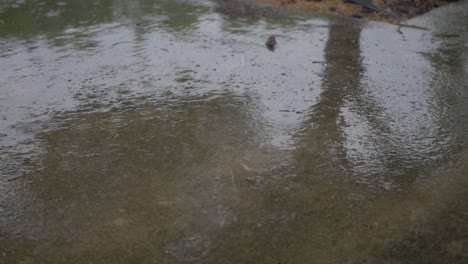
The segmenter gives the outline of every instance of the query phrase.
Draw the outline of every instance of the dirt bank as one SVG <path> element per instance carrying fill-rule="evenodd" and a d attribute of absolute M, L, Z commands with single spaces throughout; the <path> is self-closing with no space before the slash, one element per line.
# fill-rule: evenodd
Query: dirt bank
<path fill-rule="evenodd" d="M 350 0 L 259 0 L 257 1 L 278 5 L 289 6 L 318 12 L 331 15 L 352 17 L 359 18 L 365 18 L 373 20 L 378 20 L 390 22 L 397 22 L 405 20 L 414 16 L 422 14 L 436 8 L 459 0 L 373 0 L 375 7 L 382 10 L 379 13 L 370 9 L 354 3 Z M 356 1 L 358 2 L 373 2 L 368 0 L 369 1 Z"/>

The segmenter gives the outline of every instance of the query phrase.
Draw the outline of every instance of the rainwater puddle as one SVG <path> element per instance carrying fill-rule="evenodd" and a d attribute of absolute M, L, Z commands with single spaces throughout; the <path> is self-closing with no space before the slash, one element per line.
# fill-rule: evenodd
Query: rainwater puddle
<path fill-rule="evenodd" d="M 468 133 L 468 20 L 468 1 L 463 1 L 406 22 L 407 26 L 334 18 L 239 0 L 69 1 L 25 1 L 0 2 L 0 263 L 385 263 L 466 263 L 468 259 L 467 151 Z M 272 52 L 264 42 L 273 34 L 278 44 Z"/>

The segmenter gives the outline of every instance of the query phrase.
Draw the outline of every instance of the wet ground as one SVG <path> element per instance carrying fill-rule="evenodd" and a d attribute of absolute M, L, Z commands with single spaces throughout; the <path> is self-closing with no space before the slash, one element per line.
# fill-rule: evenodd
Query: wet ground
<path fill-rule="evenodd" d="M 468 1 L 463 1 L 431 12 L 406 22 L 410 27 L 329 17 L 241 1 L 166 0 L 150 1 L 17 1 L 0 2 L 0 263 L 380 263 L 468 263 L 468 189 L 467 152 L 468 132 Z M 275 34 L 278 44 L 274 52 L 265 48 L 265 40 Z"/>
<path fill-rule="evenodd" d="M 326 1 L 318 0 L 256 0 L 258 1 L 271 4 L 303 9 L 333 16 L 350 17 L 361 19 L 367 19 L 377 21 L 385 21 L 389 23 L 398 24 L 412 17 L 423 14 L 433 9 L 458 1 L 459 0 L 324 0 Z"/>

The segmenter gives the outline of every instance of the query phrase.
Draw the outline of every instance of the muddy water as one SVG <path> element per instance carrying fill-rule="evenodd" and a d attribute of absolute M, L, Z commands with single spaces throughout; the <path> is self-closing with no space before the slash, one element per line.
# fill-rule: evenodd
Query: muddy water
<path fill-rule="evenodd" d="M 397 27 L 392 25 L 331 18 L 242 1 L 27 1 L 0 2 L 0 263 L 466 263 L 468 259 L 468 175 L 466 158 L 468 137 L 468 20 L 468 2 L 464 1 L 406 22 L 417 27 Z M 273 52 L 263 46 L 269 35 L 277 35 L 278 45 Z"/>

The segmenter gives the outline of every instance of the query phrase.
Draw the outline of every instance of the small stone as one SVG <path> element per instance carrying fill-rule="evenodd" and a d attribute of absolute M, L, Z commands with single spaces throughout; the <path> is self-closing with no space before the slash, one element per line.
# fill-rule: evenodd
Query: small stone
<path fill-rule="evenodd" d="M 266 44 L 267 47 L 270 51 L 274 51 L 275 48 L 277 43 L 276 40 L 275 35 L 274 37 L 273 35 L 269 37 L 265 44 Z"/>

